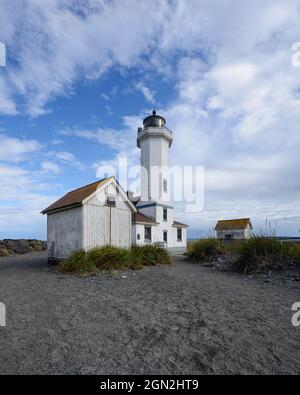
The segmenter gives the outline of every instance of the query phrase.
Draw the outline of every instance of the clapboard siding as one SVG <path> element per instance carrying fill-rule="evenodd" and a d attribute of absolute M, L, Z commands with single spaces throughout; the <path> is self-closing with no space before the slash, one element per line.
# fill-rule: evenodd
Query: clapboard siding
<path fill-rule="evenodd" d="M 120 247 L 130 247 L 131 243 L 131 210 L 127 203 L 121 199 L 120 200 L 114 185 L 109 185 L 105 190 L 99 191 L 96 195 L 91 197 L 84 205 L 83 209 L 84 227 L 84 247 L 86 250 L 97 247 L 111 244 L 112 245 Z M 109 207 L 105 205 L 105 195 L 116 196 L 116 207 Z"/>
<path fill-rule="evenodd" d="M 83 248 L 83 211 L 82 207 L 72 209 L 51 214 L 47 216 L 47 245 L 49 258 L 56 259 L 65 259 L 73 252 Z"/>
<path fill-rule="evenodd" d="M 124 210 L 116 208 L 112 208 L 105 206 L 98 206 L 87 204 L 84 207 L 84 243 L 85 249 L 90 249 L 92 248 L 110 244 L 115 246 L 124 247 L 130 247 L 131 243 L 131 210 Z"/>

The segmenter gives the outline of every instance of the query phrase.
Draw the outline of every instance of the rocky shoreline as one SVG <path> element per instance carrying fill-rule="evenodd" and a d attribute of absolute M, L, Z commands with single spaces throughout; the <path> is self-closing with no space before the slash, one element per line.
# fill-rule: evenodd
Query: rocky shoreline
<path fill-rule="evenodd" d="M 34 239 L 3 239 L 5 240 L 0 240 L 0 257 L 4 257 L 15 254 L 23 254 L 34 251 L 39 252 L 46 250 L 47 246 L 47 242 L 45 241 L 38 240 Z"/>

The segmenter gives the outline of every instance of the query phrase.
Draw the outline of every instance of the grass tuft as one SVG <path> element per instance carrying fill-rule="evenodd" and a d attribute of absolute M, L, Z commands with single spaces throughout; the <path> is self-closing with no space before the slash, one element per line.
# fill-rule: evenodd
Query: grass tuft
<path fill-rule="evenodd" d="M 74 252 L 67 260 L 61 262 L 59 266 L 59 270 L 66 273 L 81 273 L 79 274 L 87 273 L 91 273 L 96 271 L 96 266 L 91 261 L 87 260 L 86 253 L 82 250 Z"/>
<path fill-rule="evenodd" d="M 210 238 L 208 239 L 202 239 L 191 243 L 188 247 L 187 255 L 189 259 L 195 262 L 209 262 L 226 253 L 225 247 L 218 239 Z"/>
<path fill-rule="evenodd" d="M 275 270 L 282 269 L 289 264 L 295 263 L 300 261 L 300 246 L 292 242 L 283 242 L 273 237 L 267 238 L 260 236 L 254 236 L 250 239 L 246 240 L 239 244 L 237 251 L 238 257 L 236 264 L 237 270 L 247 274 L 267 271 L 268 270 Z"/>
<path fill-rule="evenodd" d="M 97 270 L 112 270 L 131 269 L 136 270 L 140 269 L 144 266 L 167 265 L 171 265 L 171 259 L 167 251 L 161 248 L 150 245 L 141 247 L 135 246 L 130 249 L 107 246 L 99 248 L 95 248 L 87 252 L 83 251 L 74 252 L 67 260 L 62 262 L 59 267 L 60 271 L 67 273 L 89 273 L 94 272 Z"/>

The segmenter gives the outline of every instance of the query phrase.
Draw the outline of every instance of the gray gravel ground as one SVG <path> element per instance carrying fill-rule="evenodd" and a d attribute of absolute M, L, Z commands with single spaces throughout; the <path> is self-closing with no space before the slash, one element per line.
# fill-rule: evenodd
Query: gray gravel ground
<path fill-rule="evenodd" d="M 300 374 L 300 327 L 296 328 L 291 325 L 291 305 L 300 299 L 300 288 L 266 284 L 244 276 L 215 271 L 198 265 L 185 262 L 182 257 L 175 257 L 173 267 L 155 267 L 136 272 L 130 271 L 86 277 L 62 275 L 47 265 L 45 253 L 33 253 L 22 256 L 7 257 L 0 260 L 0 301 L 7 305 L 7 328 L 0 328 L 0 374 L 215 374 Z"/>

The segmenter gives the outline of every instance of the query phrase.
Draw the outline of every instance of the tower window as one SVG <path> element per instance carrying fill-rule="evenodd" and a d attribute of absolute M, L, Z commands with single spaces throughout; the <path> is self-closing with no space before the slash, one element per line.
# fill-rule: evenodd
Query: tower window
<path fill-rule="evenodd" d="M 180 242 L 182 241 L 182 229 L 181 228 L 177 228 L 177 241 Z"/>
<path fill-rule="evenodd" d="M 163 182 L 163 192 L 166 193 L 168 192 L 168 183 L 166 179 L 164 179 Z"/>
<path fill-rule="evenodd" d="M 168 210 L 164 208 L 163 211 L 163 220 L 166 221 L 168 220 Z"/>
<path fill-rule="evenodd" d="M 164 242 L 168 242 L 168 232 L 165 230 L 163 233 L 163 238 Z"/>
<path fill-rule="evenodd" d="M 145 231 L 144 235 L 144 239 L 147 241 L 151 241 L 151 227 L 146 227 L 145 225 L 144 231 Z"/>

